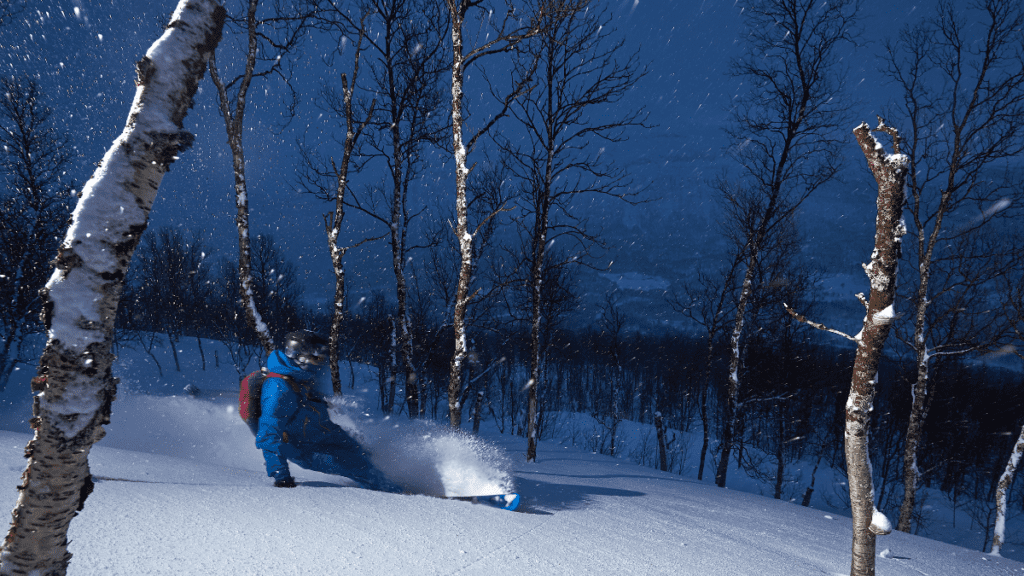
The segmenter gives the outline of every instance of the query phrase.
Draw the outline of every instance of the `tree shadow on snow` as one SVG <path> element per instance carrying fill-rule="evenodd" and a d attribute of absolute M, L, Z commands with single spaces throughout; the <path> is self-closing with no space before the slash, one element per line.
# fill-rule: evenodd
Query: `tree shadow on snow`
<path fill-rule="evenodd" d="M 611 488 L 600 486 L 593 486 L 577 484 L 566 484 L 540 481 L 535 478 L 527 479 L 516 475 L 516 486 L 522 500 L 521 508 L 529 512 L 542 514 L 546 511 L 554 511 L 578 509 L 586 507 L 596 496 L 629 497 L 636 497 L 646 495 L 642 492 Z"/>

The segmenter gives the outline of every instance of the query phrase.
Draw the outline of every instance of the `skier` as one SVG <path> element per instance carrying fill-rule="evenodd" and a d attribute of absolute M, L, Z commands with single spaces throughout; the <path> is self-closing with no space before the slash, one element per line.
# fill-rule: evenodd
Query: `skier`
<path fill-rule="evenodd" d="M 256 446 L 263 451 L 268 476 L 273 478 L 275 487 L 295 487 L 296 483 L 289 471 L 288 461 L 306 469 L 348 477 L 371 489 L 396 492 L 400 491 L 391 483 L 370 463 L 367 452 L 345 431 L 329 419 L 328 406 L 324 397 L 316 388 L 317 373 L 327 357 L 327 340 L 307 329 L 286 334 L 284 349 L 273 352 L 268 359 L 267 370 L 282 377 L 270 376 L 263 382 L 261 398 L 261 411 L 256 432 Z"/>

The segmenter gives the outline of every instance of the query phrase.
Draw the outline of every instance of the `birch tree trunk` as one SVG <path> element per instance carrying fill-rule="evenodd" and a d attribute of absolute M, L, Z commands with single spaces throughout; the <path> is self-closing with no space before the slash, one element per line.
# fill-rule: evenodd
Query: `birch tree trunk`
<path fill-rule="evenodd" d="M 214 58 L 210 63 L 211 77 L 218 91 L 221 113 L 225 122 L 229 146 L 232 153 L 234 184 L 236 200 L 236 222 L 239 244 L 239 289 L 247 321 L 258 337 L 265 353 L 269 354 L 273 349 L 273 343 L 268 329 L 256 307 L 251 270 L 251 250 L 249 232 L 249 211 L 247 181 L 245 175 L 245 162 L 242 138 L 243 124 L 248 90 L 254 71 L 257 46 L 256 23 L 256 10 L 258 6 L 258 0 L 249 0 L 246 18 L 248 37 L 245 71 L 236 96 L 234 114 L 230 109 L 230 101 L 225 84 L 220 79 Z"/>
<path fill-rule="evenodd" d="M 722 449 L 716 473 L 715 482 L 718 487 L 725 487 L 729 461 L 740 414 L 741 406 L 739 402 L 741 384 L 739 374 L 741 355 L 740 348 L 744 325 L 747 304 L 750 299 L 752 279 L 756 262 L 756 247 L 751 247 L 752 254 L 746 263 L 747 267 L 741 289 L 732 333 L 730 339 L 730 360 L 727 397 L 723 409 Z M 765 225 L 771 216 L 767 215 L 765 219 Z"/>
<path fill-rule="evenodd" d="M 375 104 L 371 103 L 365 119 L 358 124 L 354 118 L 352 99 L 358 77 L 365 26 L 361 26 L 356 46 L 351 87 L 345 73 L 341 74 L 346 132 L 340 166 L 331 159 L 331 166 L 336 183 L 335 198 L 335 211 L 325 217 L 325 221 L 333 271 L 335 276 L 335 291 L 330 332 L 330 345 L 329 350 L 332 387 L 335 396 L 340 397 L 342 393 L 338 363 L 342 328 L 346 312 L 346 298 L 344 260 L 347 251 L 353 246 L 340 246 L 339 239 L 345 214 L 345 196 L 348 185 L 348 176 L 351 159 L 359 137 L 371 119 Z"/>
<path fill-rule="evenodd" d="M 997 486 L 996 497 L 996 516 L 991 554 L 995 556 L 1000 556 L 1000 549 L 1005 540 L 1005 526 L 1008 494 L 1024 448 L 1024 426 L 1015 444 L 1004 471 Z"/>
<path fill-rule="evenodd" d="M 851 576 L 873 576 L 875 572 L 875 535 L 891 532 L 888 521 L 874 506 L 874 494 L 868 442 L 873 401 L 877 384 L 877 373 L 884 345 L 893 323 L 898 263 L 901 255 L 901 238 L 907 231 L 902 219 L 905 183 L 908 171 L 906 157 L 899 153 L 899 132 L 881 123 L 877 130 L 888 133 L 893 139 L 894 154 L 886 154 L 881 144 L 873 137 L 867 123 L 862 123 L 853 131 L 879 187 L 877 206 L 875 245 L 871 260 L 864 268 L 871 285 L 870 296 L 866 303 L 867 311 L 861 333 L 854 338 L 857 347 L 849 397 L 846 406 L 845 447 L 853 523 Z"/>
<path fill-rule="evenodd" d="M 541 313 L 543 292 L 543 276 L 544 260 L 547 244 L 549 205 L 550 194 L 544 193 L 538 204 L 532 242 L 531 270 L 530 283 L 531 313 L 530 378 L 528 382 L 527 417 L 527 462 L 536 461 L 537 451 L 539 416 L 539 405 L 538 390 L 541 382 L 542 360 L 543 351 L 541 329 L 542 317 Z M 546 190 L 550 191 L 551 159 L 549 155 L 544 185 Z"/>
<path fill-rule="evenodd" d="M 903 469 L 904 493 L 896 529 L 910 534 L 920 472 L 918 466 L 918 457 L 923 437 L 923 431 L 929 405 L 929 352 L 924 334 L 925 317 L 928 306 L 928 298 L 920 294 L 927 294 L 927 264 L 921 262 L 921 288 L 917 301 L 917 316 L 914 340 L 917 369 L 917 378 L 911 390 L 912 401 L 904 447 Z"/>
<path fill-rule="evenodd" d="M 472 251 L 473 237 L 469 231 L 466 187 L 469 171 L 467 164 L 467 151 L 463 138 L 463 91 L 464 69 L 462 28 L 465 14 L 465 3 L 449 0 L 452 32 L 452 125 L 456 188 L 456 222 L 455 231 L 459 245 L 461 261 L 453 312 L 454 352 L 450 367 L 448 397 L 449 418 L 452 428 L 459 428 L 461 423 L 462 369 L 467 353 L 465 318 L 469 299 L 469 288 L 472 271 Z"/>
<path fill-rule="evenodd" d="M 838 128 L 846 112 L 838 63 L 838 46 L 851 40 L 859 6 L 857 2 L 841 0 L 819 5 L 802 0 L 757 0 L 745 9 L 748 49 L 745 56 L 733 62 L 731 74 L 748 84 L 750 92 L 738 97 L 729 134 L 737 145 L 733 154 L 743 169 L 743 185 L 735 191 L 723 182 L 725 196 L 741 240 L 736 249 L 744 254 L 746 268 L 733 324 L 728 394 L 723 406 L 723 450 L 716 475 L 716 485 L 724 488 L 731 449 L 742 414 L 741 347 L 747 305 L 751 297 L 755 268 L 783 222 L 789 220 L 808 196 L 835 177 L 839 169 Z"/>
<path fill-rule="evenodd" d="M 226 13 L 216 0 L 181 0 L 165 32 L 137 64 L 137 90 L 125 130 L 108 151 L 98 169 L 84 188 L 56 261 L 54 273 L 44 289 L 45 300 L 43 318 L 50 335 L 31 386 L 35 395 L 31 425 L 36 432 L 25 450 L 29 461 L 23 475 L 12 523 L 0 554 L 0 573 L 4 576 L 36 574 L 65 574 L 71 557 L 66 533 L 72 518 L 80 511 L 93 487 L 87 459 L 92 445 L 104 435 L 103 425 L 109 423 L 117 382 L 111 373 L 113 326 L 125 276 L 163 176 L 177 156 L 192 144 L 193 136 L 181 128 L 211 54 L 219 43 Z"/>
<path fill-rule="evenodd" d="M 243 140 L 244 120 L 249 91 L 253 78 L 266 76 L 279 70 L 284 55 L 295 48 L 304 29 L 308 15 L 286 13 L 280 4 L 273 4 L 274 14 L 267 18 L 257 19 L 260 0 L 247 0 L 244 22 L 245 38 L 244 70 L 241 74 L 225 83 L 218 70 L 215 57 L 210 58 L 210 74 L 218 94 L 221 115 L 224 119 L 229 146 L 232 154 L 236 208 L 236 222 L 239 244 L 239 292 L 247 322 L 258 338 L 265 353 L 269 354 L 275 348 L 270 331 L 258 310 L 255 300 L 249 221 L 249 201 Z M 271 62 L 265 70 L 256 70 L 260 59 Z M 235 89 L 233 97 L 228 92 Z"/>
<path fill-rule="evenodd" d="M 617 117 L 604 114 L 604 106 L 618 101 L 646 72 L 635 58 L 622 57 L 623 41 L 614 41 L 606 34 L 612 17 L 597 0 L 550 0 L 539 4 L 536 38 L 518 47 L 520 56 L 513 66 L 518 81 L 533 84 L 529 92 L 515 102 L 510 115 L 525 129 L 514 139 L 497 137 L 501 150 L 508 156 L 510 169 L 524 184 L 521 225 L 531 238 L 523 256 L 523 268 L 529 270 L 525 285 L 530 303 L 530 372 L 528 384 L 527 461 L 535 461 L 540 423 L 540 393 L 547 385 L 543 366 L 549 341 L 545 334 L 554 319 L 547 316 L 558 285 L 544 286 L 546 276 L 551 280 L 552 271 L 568 265 L 599 241 L 573 213 L 573 205 L 579 205 L 581 195 L 592 194 L 609 196 L 632 203 L 637 193 L 623 190 L 628 184 L 627 171 L 591 148 L 592 141 L 621 142 L 627 139 L 627 128 L 643 128 L 647 113 L 641 107 Z M 581 253 L 555 258 L 549 253 L 552 242 L 561 237 L 573 239 Z M 577 222 L 580 226 L 554 228 L 566 220 Z"/>
<path fill-rule="evenodd" d="M 470 232 L 467 195 L 466 189 L 470 169 L 467 164 L 468 150 L 502 118 L 507 115 L 510 105 L 528 90 L 532 75 L 519 79 L 515 87 L 505 95 L 499 111 L 491 115 L 467 140 L 464 130 L 466 124 L 463 86 L 467 67 L 481 58 L 509 52 L 521 42 L 537 34 L 548 7 L 543 4 L 536 7 L 536 11 L 523 19 L 510 5 L 503 19 L 492 24 L 492 31 L 487 34 L 485 42 L 467 52 L 464 43 L 463 28 L 467 12 L 472 8 L 484 9 L 482 0 L 444 0 L 450 15 L 452 48 L 451 118 L 452 122 L 452 141 L 455 164 L 456 196 L 456 223 L 454 229 L 458 242 L 461 262 L 453 308 L 454 351 L 450 365 L 448 401 L 450 423 L 455 429 L 461 426 L 462 399 L 465 393 L 462 389 L 462 371 L 467 355 L 466 314 L 471 299 L 470 286 L 474 269 L 473 256 L 474 233 Z M 484 219 L 487 220 L 502 209 L 498 208 Z"/>

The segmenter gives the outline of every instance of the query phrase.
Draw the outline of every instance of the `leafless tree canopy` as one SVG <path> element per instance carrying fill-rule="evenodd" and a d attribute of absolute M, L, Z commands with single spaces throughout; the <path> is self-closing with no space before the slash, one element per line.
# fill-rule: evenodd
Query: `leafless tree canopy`
<path fill-rule="evenodd" d="M 69 219 L 73 187 L 66 174 L 72 159 L 70 138 L 55 126 L 39 85 L 29 77 L 5 77 L 0 79 L 0 169 L 4 175 L 0 198 L 0 272 L 0 336 L 4 340 L 0 352 L 0 390 L 4 389 L 11 373 L 19 363 L 31 360 L 21 346 L 25 337 L 44 330 L 39 318 L 42 302 L 39 293 L 51 272 L 51 261 L 56 254 L 58 241 Z"/>
<path fill-rule="evenodd" d="M 723 451 L 716 474 L 716 485 L 724 487 L 736 428 L 741 392 L 741 343 L 759 258 L 782 226 L 789 222 L 803 201 L 838 174 L 839 127 L 847 120 L 839 51 L 842 46 L 855 41 L 857 0 L 823 3 L 810 0 L 759 0 L 744 6 L 748 35 L 746 56 L 733 62 L 730 73 L 750 87 L 736 102 L 728 134 L 732 141 L 730 153 L 740 168 L 736 183 L 722 181 L 716 186 L 737 230 L 734 239 L 737 252 L 743 254 L 743 273 L 730 342 L 729 388 L 724 408 Z"/>
<path fill-rule="evenodd" d="M 1024 14 L 1019 3 L 1007 0 L 984 0 L 970 5 L 967 11 L 949 1 L 940 3 L 936 14 L 916 24 L 906 26 L 897 37 L 885 43 L 886 72 L 899 91 L 899 99 L 893 108 L 893 121 L 907 128 L 904 149 L 911 162 L 907 203 L 911 236 L 903 297 L 908 316 L 914 319 L 896 332 L 916 356 L 917 372 L 904 456 L 905 493 L 897 529 L 910 532 L 919 480 L 918 456 L 923 440 L 923 429 L 934 395 L 929 384 L 930 359 L 996 348 L 1010 335 L 1005 313 L 1007 293 L 1000 291 L 999 277 L 1013 273 L 1018 257 L 1014 244 L 1006 242 L 1004 221 L 1020 214 L 1019 205 L 1024 193 L 1009 175 L 1007 161 L 1024 152 Z M 977 17 L 974 29 L 985 31 L 980 37 L 969 29 L 968 18 Z"/>

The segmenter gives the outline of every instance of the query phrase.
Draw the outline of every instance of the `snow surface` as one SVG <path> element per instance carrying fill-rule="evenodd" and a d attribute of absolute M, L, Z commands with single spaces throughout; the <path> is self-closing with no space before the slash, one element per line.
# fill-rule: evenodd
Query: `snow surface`
<path fill-rule="evenodd" d="M 94 447 L 90 460 L 97 487 L 70 528 L 71 576 L 171 574 L 237 575 L 334 574 L 453 574 L 510 575 L 533 574 L 831 575 L 849 574 L 850 518 L 698 481 L 548 441 L 539 442 L 537 463 L 525 463 L 525 440 L 484 425 L 480 439 L 452 433 L 438 425 L 379 418 L 369 386 L 375 380 L 366 368 L 357 366 L 355 391 L 345 386 L 346 397 L 333 415 L 338 423 L 357 434 L 376 450 L 376 459 L 391 471 L 405 470 L 401 480 L 408 489 L 435 493 L 514 486 L 523 498 L 522 514 L 421 495 L 384 494 L 355 488 L 345 479 L 292 468 L 299 488 L 273 489 L 250 433 L 234 412 L 233 367 L 222 364 L 215 370 L 207 344 L 207 371 L 184 364 L 182 373 L 164 363 L 167 379 L 158 381 L 143 354 L 124 350 L 116 368 L 123 382 L 107 437 Z M 1024 573 L 1024 564 L 921 537 L 896 533 L 879 539 L 877 564 L 879 576 L 995 575 Z M 0 430 L 0 504 L 13 508 L 28 433 Z M 198 397 L 166 395 L 165 383 L 177 391 L 187 381 L 202 389 Z M 20 419 L 5 417 L 0 427 L 26 430 Z"/>

